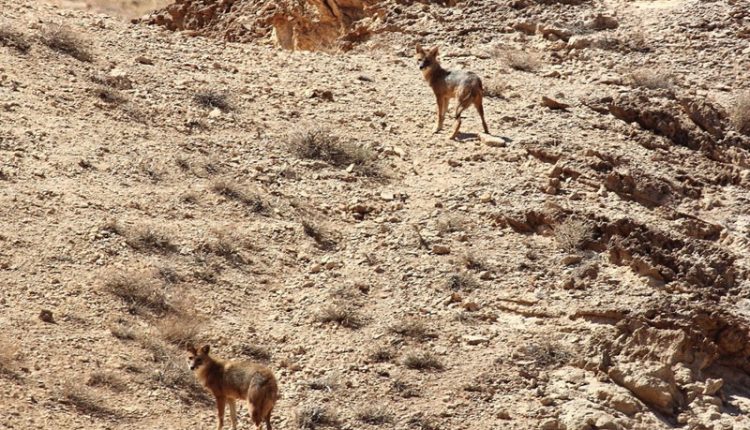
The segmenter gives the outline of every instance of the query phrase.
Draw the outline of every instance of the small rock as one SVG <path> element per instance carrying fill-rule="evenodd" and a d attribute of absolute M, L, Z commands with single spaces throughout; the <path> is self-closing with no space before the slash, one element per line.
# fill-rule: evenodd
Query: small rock
<path fill-rule="evenodd" d="M 395 199 L 395 197 L 394 193 L 385 191 L 383 192 L 381 192 L 380 196 L 382 200 L 389 201 L 391 201 Z"/>
<path fill-rule="evenodd" d="M 553 418 L 543 420 L 540 425 L 540 430 L 559 430 L 560 428 L 560 424 L 558 420 Z"/>
<path fill-rule="evenodd" d="M 449 249 L 451 248 L 446 245 L 438 244 L 436 244 L 432 246 L 432 252 L 437 255 L 445 255 L 450 254 L 451 250 Z"/>
<path fill-rule="evenodd" d="M 542 105 L 547 107 L 553 110 L 565 110 L 569 108 L 570 106 L 569 104 L 563 103 L 553 99 L 546 96 L 542 96 Z"/>
<path fill-rule="evenodd" d="M 475 335 L 466 335 L 462 337 L 464 338 L 463 339 L 467 344 L 472 345 L 477 345 L 489 342 L 489 338 L 483 336 Z"/>
<path fill-rule="evenodd" d="M 580 263 L 582 260 L 582 256 L 580 255 L 575 254 L 571 254 L 566 256 L 561 259 L 561 263 L 566 266 L 568 266 Z"/>
<path fill-rule="evenodd" d="M 322 271 L 323 267 L 321 264 L 315 264 L 310 267 L 310 273 L 317 274 L 315 273 L 319 273 Z"/>
<path fill-rule="evenodd" d="M 507 145 L 505 141 L 501 138 L 485 133 L 479 133 L 479 137 L 481 142 L 482 142 L 488 146 L 493 147 L 506 147 Z"/>
<path fill-rule="evenodd" d="M 479 200 L 483 203 L 491 203 L 493 200 L 492 195 L 488 193 L 487 193 L 480 195 Z"/>
<path fill-rule="evenodd" d="M 149 58 L 144 56 L 139 56 L 135 58 L 135 62 L 140 64 L 149 65 L 154 65 L 154 61 Z"/>
<path fill-rule="evenodd" d="M 218 108 L 214 108 L 209 114 L 208 117 L 212 119 L 215 119 L 220 117 L 222 113 L 220 109 L 217 107 Z"/>
<path fill-rule="evenodd" d="M 38 316 L 40 320 L 46 323 L 55 323 L 55 322 L 52 311 L 44 309 L 40 311 L 39 316 Z"/>

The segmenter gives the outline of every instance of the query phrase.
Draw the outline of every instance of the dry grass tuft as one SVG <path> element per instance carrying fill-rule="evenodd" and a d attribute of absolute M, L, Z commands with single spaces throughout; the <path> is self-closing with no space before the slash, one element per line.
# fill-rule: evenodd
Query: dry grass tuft
<path fill-rule="evenodd" d="M 307 384 L 310 389 L 315 390 L 334 391 L 339 385 L 339 377 L 334 374 L 321 377 L 310 380 Z"/>
<path fill-rule="evenodd" d="M 548 341 L 543 341 L 540 343 L 521 346 L 513 355 L 515 357 L 533 361 L 537 366 L 544 367 L 559 367 L 570 363 L 574 359 L 574 354 L 561 344 Z"/>
<path fill-rule="evenodd" d="M 220 229 L 213 232 L 213 237 L 206 241 L 201 246 L 201 250 L 222 257 L 229 262 L 235 265 L 240 265 L 247 264 L 248 260 L 244 257 L 241 248 L 237 245 L 242 243 L 242 239 L 235 234 L 231 233 L 229 229 Z"/>
<path fill-rule="evenodd" d="M 143 272 L 122 272 L 110 274 L 104 283 L 104 290 L 112 294 L 126 302 L 130 306 L 133 313 L 139 313 L 143 308 L 159 314 L 165 313 L 171 309 L 166 296 L 164 293 L 163 285 L 147 273 Z"/>
<path fill-rule="evenodd" d="M 430 352 L 424 351 L 416 351 L 408 353 L 404 358 L 403 363 L 407 368 L 418 370 L 443 370 L 444 366 L 437 356 Z"/>
<path fill-rule="evenodd" d="M 529 72 L 533 72 L 537 70 L 541 67 L 541 60 L 539 54 L 516 49 L 499 47 L 494 50 L 494 55 L 499 58 L 509 67 L 515 70 Z"/>
<path fill-rule="evenodd" d="M 452 274 L 446 281 L 446 286 L 449 290 L 456 291 L 470 291 L 476 289 L 478 285 L 477 282 L 471 274 L 462 272 Z"/>
<path fill-rule="evenodd" d="M 194 102 L 200 106 L 207 109 L 213 109 L 217 108 L 224 112 L 227 112 L 235 110 L 234 106 L 231 102 L 229 96 L 225 93 L 220 91 L 209 89 L 196 92 L 193 97 Z"/>
<path fill-rule="evenodd" d="M 77 385 L 68 381 L 62 388 L 60 392 L 60 396 L 63 403 L 72 405 L 79 413 L 96 417 L 116 417 L 118 414 L 113 410 L 103 404 L 101 397 L 96 394 L 84 386 Z"/>
<path fill-rule="evenodd" d="M 487 269 L 487 264 L 484 259 L 483 259 L 476 254 L 472 252 L 468 252 L 461 257 L 461 261 L 466 269 L 470 270 L 474 270 L 478 271 Z"/>
<path fill-rule="evenodd" d="M 569 218 L 556 227 L 554 231 L 555 239 L 559 248 L 567 252 L 575 252 L 581 249 L 587 240 L 590 240 L 593 233 L 591 223 L 587 221 L 573 218 Z"/>
<path fill-rule="evenodd" d="M 423 341 L 436 338 L 438 337 L 436 333 L 432 332 L 427 326 L 425 322 L 421 319 L 409 317 L 411 318 L 406 318 L 394 324 L 389 328 L 390 332 L 396 334 L 418 340 Z"/>
<path fill-rule="evenodd" d="M 735 102 L 731 107 L 729 116 L 732 124 L 740 133 L 750 136 L 750 90 L 738 96 Z"/>
<path fill-rule="evenodd" d="M 420 393 L 419 389 L 406 382 L 401 379 L 396 379 L 392 382 L 391 387 L 392 391 L 398 394 L 404 398 L 411 398 L 420 397 L 421 393 Z"/>
<path fill-rule="evenodd" d="M 341 304 L 332 304 L 323 308 L 317 316 L 316 321 L 324 323 L 335 323 L 343 327 L 354 329 L 361 328 L 365 323 L 355 310 L 349 306 Z"/>
<path fill-rule="evenodd" d="M 177 391 L 184 402 L 189 403 L 198 403 L 208 405 L 213 403 L 213 397 L 200 384 L 196 378 L 186 365 L 184 360 L 170 354 L 165 357 L 157 371 L 152 376 L 152 381 L 162 387 L 166 387 Z"/>
<path fill-rule="evenodd" d="M 75 32 L 69 28 L 58 25 L 51 25 L 43 29 L 41 36 L 41 41 L 51 49 L 70 56 L 82 62 L 93 62 L 93 56 L 85 42 L 75 34 Z"/>
<path fill-rule="evenodd" d="M 380 347 L 368 353 L 368 360 L 375 363 L 382 362 L 388 362 L 392 360 L 395 356 L 395 352 L 391 348 L 387 347 Z"/>
<path fill-rule="evenodd" d="M 381 406 L 367 406 L 357 411 L 356 416 L 357 421 L 372 425 L 380 425 L 393 423 L 394 419 L 393 415 L 389 413 L 385 407 Z"/>
<path fill-rule="evenodd" d="M 171 242 L 171 239 L 161 232 L 150 226 L 142 226 L 140 227 L 131 229 L 126 232 L 126 243 L 134 249 L 144 252 L 160 253 L 163 254 L 172 253 L 177 251 L 177 246 Z"/>
<path fill-rule="evenodd" d="M 86 384 L 92 387 L 105 387 L 115 392 L 121 392 L 127 390 L 127 385 L 120 376 L 112 372 L 104 371 L 98 371 L 91 374 Z"/>
<path fill-rule="evenodd" d="M 110 329 L 110 333 L 116 338 L 122 340 L 135 340 L 137 337 L 137 333 L 132 328 L 122 324 L 118 324 Z"/>
<path fill-rule="evenodd" d="M 266 347 L 254 345 L 244 345 L 240 350 L 240 354 L 251 358 L 258 361 L 264 362 L 268 362 L 271 360 L 272 356 L 271 352 Z"/>
<path fill-rule="evenodd" d="M 236 201 L 249 208 L 252 212 L 257 213 L 267 212 L 268 208 L 267 203 L 263 200 L 259 194 L 244 189 L 240 186 L 227 180 L 217 180 L 211 183 L 211 190 L 227 199 Z"/>
<path fill-rule="evenodd" d="M 336 241 L 329 230 L 321 226 L 308 221 L 303 220 L 301 223 L 303 228 L 303 232 L 314 240 L 320 249 L 325 250 L 331 250 L 336 248 Z"/>
<path fill-rule="evenodd" d="M 674 89 L 674 76 L 666 73 L 661 73 L 650 68 L 642 68 L 632 71 L 629 75 L 629 80 L 632 87 L 637 87 L 655 90 L 657 89 L 672 90 Z"/>
<path fill-rule="evenodd" d="M 413 416 L 407 421 L 408 429 L 421 430 L 439 430 L 440 428 L 439 424 L 435 418 L 431 417 L 426 417 L 420 413 L 420 414 Z"/>
<path fill-rule="evenodd" d="M 201 339 L 201 328 L 203 324 L 202 319 L 192 314 L 173 314 L 157 322 L 157 327 L 161 337 L 165 341 L 180 348 L 184 348 L 190 345 L 196 345 Z"/>
<path fill-rule="evenodd" d="M 12 48 L 21 53 L 27 53 L 31 48 L 31 43 L 27 39 L 25 35 L 6 24 L 7 25 L 0 25 L 0 46 L 4 46 Z"/>
<path fill-rule="evenodd" d="M 313 430 L 319 427 L 327 427 L 338 426 L 340 422 L 338 415 L 335 411 L 327 407 L 312 405 L 302 406 L 297 412 L 295 420 L 298 427 L 302 430 Z"/>
<path fill-rule="evenodd" d="M 309 127 L 296 130 L 288 135 L 288 146 L 292 153 L 302 159 L 312 159 L 321 160 L 337 167 L 349 166 L 353 164 L 358 172 L 370 176 L 379 175 L 379 170 L 375 162 L 375 154 L 367 148 L 348 142 L 342 142 L 340 138 L 332 133 L 327 129 L 320 127 Z"/>
<path fill-rule="evenodd" d="M 118 91 L 114 89 L 101 86 L 95 88 L 91 90 L 92 94 L 100 100 L 108 105 L 113 106 L 118 106 L 125 103 L 129 100 Z"/>

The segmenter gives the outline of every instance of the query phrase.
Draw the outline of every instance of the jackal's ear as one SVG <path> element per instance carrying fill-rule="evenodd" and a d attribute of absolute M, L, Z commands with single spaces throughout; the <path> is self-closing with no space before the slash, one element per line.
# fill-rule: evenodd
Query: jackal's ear
<path fill-rule="evenodd" d="M 201 348 L 201 353 L 205 355 L 207 355 L 208 354 L 210 350 L 210 346 L 207 344 Z"/>
<path fill-rule="evenodd" d="M 430 50 L 428 54 L 429 57 L 433 57 L 433 58 L 437 57 L 437 56 L 439 52 L 439 48 L 436 46 Z"/>
<path fill-rule="evenodd" d="M 424 54 L 425 52 L 421 45 L 418 42 L 415 47 L 415 52 L 418 54 Z"/>

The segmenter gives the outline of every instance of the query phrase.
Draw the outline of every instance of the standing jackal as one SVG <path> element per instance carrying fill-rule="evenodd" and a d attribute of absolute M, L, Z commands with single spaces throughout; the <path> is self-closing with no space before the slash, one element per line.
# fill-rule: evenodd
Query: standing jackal
<path fill-rule="evenodd" d="M 455 112 L 455 124 L 453 132 L 450 138 L 454 139 L 458 134 L 461 123 L 461 114 L 470 104 L 474 105 L 480 116 L 485 134 L 489 132 L 485 121 L 482 102 L 483 90 L 481 79 L 475 73 L 467 71 L 449 71 L 442 68 L 438 61 L 438 47 L 426 51 L 417 43 L 416 48 L 416 57 L 424 78 L 429 84 L 435 94 L 437 101 L 437 123 L 434 133 L 439 132 L 442 128 L 449 100 L 454 97 L 458 100 Z"/>
<path fill-rule="evenodd" d="M 236 406 L 235 400 L 244 400 L 248 402 L 249 413 L 257 429 L 261 429 L 261 424 L 265 421 L 267 430 L 272 430 L 270 418 L 274 406 L 279 397 L 279 392 L 277 382 L 271 370 L 261 365 L 255 363 L 235 361 L 226 361 L 209 355 L 209 344 L 197 349 L 191 345 L 187 348 L 190 366 L 203 386 L 207 388 L 215 396 L 218 416 L 218 430 L 223 428 L 225 405 L 229 404 L 232 428 L 236 430 L 237 425 Z"/>

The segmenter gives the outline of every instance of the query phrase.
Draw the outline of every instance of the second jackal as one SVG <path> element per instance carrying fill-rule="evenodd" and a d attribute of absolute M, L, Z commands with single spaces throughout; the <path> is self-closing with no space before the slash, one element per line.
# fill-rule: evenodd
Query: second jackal
<path fill-rule="evenodd" d="M 480 116 L 484 132 L 489 133 L 485 119 L 482 101 L 483 97 L 483 89 L 481 79 L 475 73 L 467 71 L 450 71 L 442 68 L 438 60 L 438 47 L 426 51 L 417 43 L 416 48 L 416 55 L 420 70 L 436 96 L 437 106 L 437 122 L 434 132 L 438 132 L 442 129 L 445 116 L 450 99 L 455 97 L 457 101 L 455 112 L 455 125 L 450 138 L 454 139 L 458 134 L 461 123 L 461 114 L 468 107 L 473 104 Z"/>

